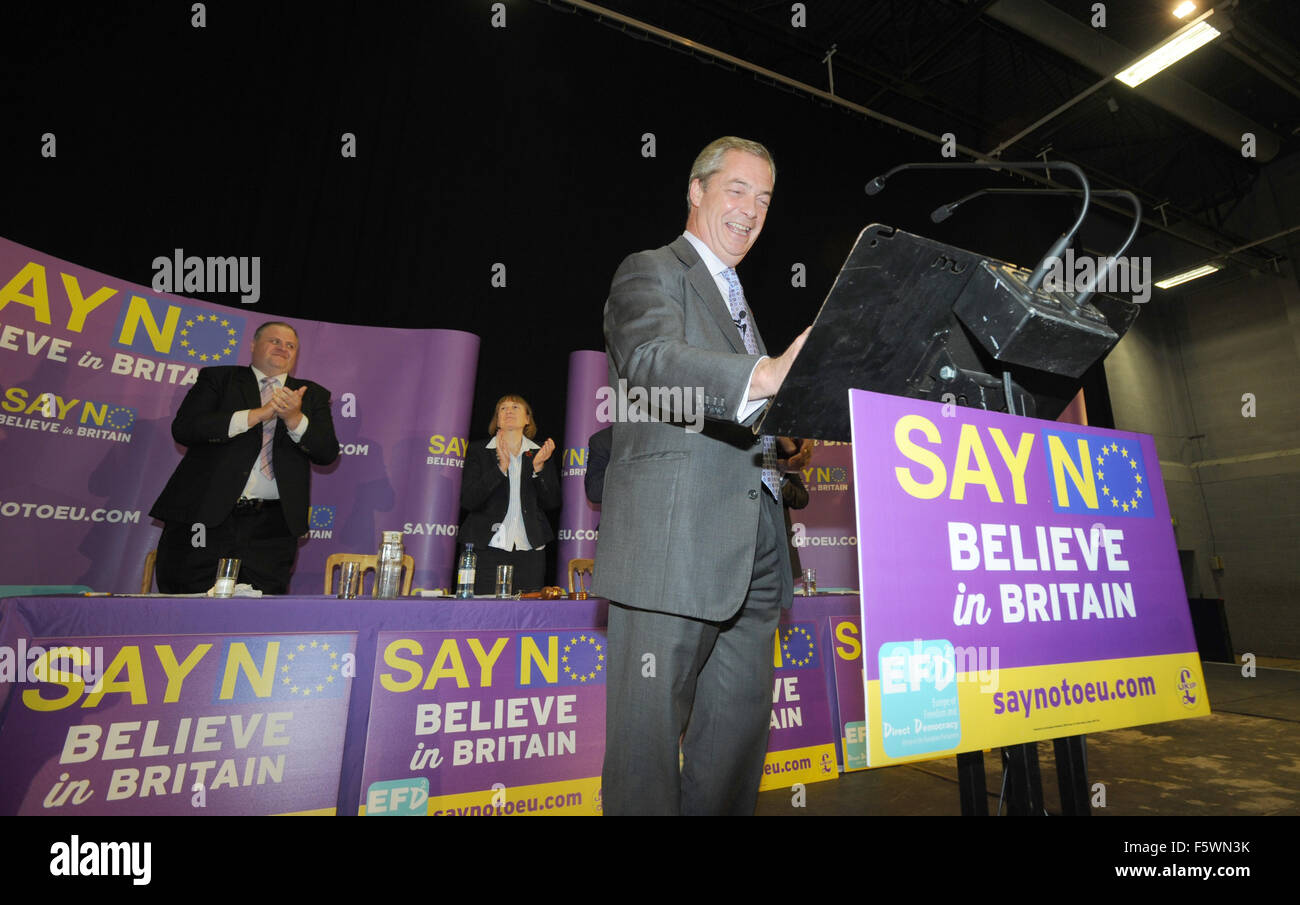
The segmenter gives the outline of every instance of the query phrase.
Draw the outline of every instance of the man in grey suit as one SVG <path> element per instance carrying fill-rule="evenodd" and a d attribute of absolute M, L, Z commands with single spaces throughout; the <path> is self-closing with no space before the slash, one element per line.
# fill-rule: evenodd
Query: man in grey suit
<path fill-rule="evenodd" d="M 714 141 L 697 157 L 689 179 L 687 232 L 666 247 L 630 255 L 617 270 L 603 316 L 612 385 L 660 402 L 659 409 L 635 408 L 614 427 L 611 457 L 606 473 L 593 590 L 609 600 L 607 724 L 602 796 L 605 814 L 752 814 L 766 750 L 773 676 L 773 636 L 782 608 L 791 605 L 792 589 L 774 438 L 756 437 L 750 426 L 783 380 L 807 335 L 806 329 L 779 358 L 767 357 L 735 271 L 763 228 L 776 173 L 770 154 L 761 144 L 731 137 Z M 675 405 L 671 387 L 703 399 L 703 429 Z"/>

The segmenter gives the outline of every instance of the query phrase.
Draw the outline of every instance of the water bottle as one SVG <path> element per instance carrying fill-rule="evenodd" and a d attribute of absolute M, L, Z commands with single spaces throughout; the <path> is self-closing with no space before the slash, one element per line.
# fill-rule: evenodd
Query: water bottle
<path fill-rule="evenodd" d="M 401 531 L 384 531 L 377 558 L 377 573 L 373 594 L 374 598 L 396 598 L 400 590 L 404 553 Z"/>
<path fill-rule="evenodd" d="M 473 548 L 473 543 L 467 543 L 458 563 L 456 595 L 459 598 L 470 598 L 474 596 L 474 589 L 476 577 L 477 555 Z"/>

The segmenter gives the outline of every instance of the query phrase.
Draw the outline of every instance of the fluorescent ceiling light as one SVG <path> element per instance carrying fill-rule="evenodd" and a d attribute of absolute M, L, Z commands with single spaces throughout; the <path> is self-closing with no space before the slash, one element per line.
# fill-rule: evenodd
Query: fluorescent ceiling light
<path fill-rule="evenodd" d="M 1196 4 L 1190 0 L 1185 0 L 1173 10 L 1173 16 L 1180 19 L 1184 18 L 1196 9 Z"/>
<path fill-rule="evenodd" d="M 1219 265 L 1207 264 L 1156 282 L 1156 288 L 1167 289 L 1210 274 L 1220 270 Z"/>
<path fill-rule="evenodd" d="M 1116 75 L 1117 79 L 1131 87 L 1135 87 L 1215 38 L 1221 33 L 1203 19 L 1180 30 L 1141 59 Z"/>

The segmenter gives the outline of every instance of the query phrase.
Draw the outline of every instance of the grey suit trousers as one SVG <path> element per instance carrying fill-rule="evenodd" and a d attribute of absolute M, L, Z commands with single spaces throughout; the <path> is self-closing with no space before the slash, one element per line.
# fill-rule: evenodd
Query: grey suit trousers
<path fill-rule="evenodd" d="M 782 506 L 763 491 L 751 582 L 743 607 L 727 621 L 716 622 L 610 604 L 608 622 L 607 730 L 602 797 L 605 815 L 682 814 L 751 815 L 755 807 L 767 746 L 772 695 L 773 639 L 781 611 L 786 542 Z"/>

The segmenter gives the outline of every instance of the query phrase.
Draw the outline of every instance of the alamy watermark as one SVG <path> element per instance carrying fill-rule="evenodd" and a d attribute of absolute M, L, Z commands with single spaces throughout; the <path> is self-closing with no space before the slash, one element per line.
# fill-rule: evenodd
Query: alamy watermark
<path fill-rule="evenodd" d="M 212 257 L 184 256 L 182 249 L 176 248 L 171 258 L 161 256 L 154 258 L 151 265 L 154 275 L 151 285 L 154 291 L 176 293 L 187 292 L 222 293 L 239 291 L 242 304 L 255 304 L 260 298 L 260 256 Z"/>
<path fill-rule="evenodd" d="M 79 835 L 71 835 L 69 842 L 55 842 L 50 848 L 51 857 L 49 868 L 51 876 L 115 876 L 130 877 L 134 886 L 149 885 L 151 878 L 151 842 L 103 842 L 81 841 Z"/>
<path fill-rule="evenodd" d="M 31 684 L 50 682 L 62 684 L 79 681 L 90 687 L 95 686 L 104 673 L 105 652 L 103 647 L 56 645 L 45 647 L 37 645 L 29 647 L 25 638 L 19 638 L 16 648 L 0 644 L 0 683 Z"/>
<path fill-rule="evenodd" d="M 617 387 L 603 386 L 597 389 L 596 395 L 598 402 L 595 418 L 602 423 L 670 423 L 682 425 L 689 434 L 702 432 L 704 420 L 704 387 L 662 386 L 647 387 L 637 386 L 629 387 L 626 379 L 619 379 Z"/>
<path fill-rule="evenodd" d="M 1096 292 L 1131 295 L 1133 303 L 1142 304 L 1150 300 L 1152 284 L 1152 265 L 1150 257 L 1075 256 L 1073 249 L 1067 249 L 1063 258 L 1057 257 L 1051 259 L 1041 286 L 1048 291 L 1074 294 L 1089 288 Z"/>

